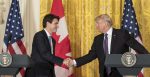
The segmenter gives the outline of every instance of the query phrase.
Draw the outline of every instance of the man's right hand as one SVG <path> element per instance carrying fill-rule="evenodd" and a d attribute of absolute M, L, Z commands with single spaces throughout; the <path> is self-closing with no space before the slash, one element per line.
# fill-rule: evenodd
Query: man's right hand
<path fill-rule="evenodd" d="M 64 58 L 63 64 L 64 64 L 68 67 L 72 67 L 74 64 L 73 60 L 70 58 L 66 58 L 65 60 Z"/>

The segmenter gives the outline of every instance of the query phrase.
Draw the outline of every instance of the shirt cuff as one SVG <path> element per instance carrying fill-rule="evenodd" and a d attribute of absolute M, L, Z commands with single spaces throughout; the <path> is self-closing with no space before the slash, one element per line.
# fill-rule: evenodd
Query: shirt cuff
<path fill-rule="evenodd" d="M 77 66 L 77 64 L 75 60 L 73 60 L 73 65 L 76 66 Z"/>

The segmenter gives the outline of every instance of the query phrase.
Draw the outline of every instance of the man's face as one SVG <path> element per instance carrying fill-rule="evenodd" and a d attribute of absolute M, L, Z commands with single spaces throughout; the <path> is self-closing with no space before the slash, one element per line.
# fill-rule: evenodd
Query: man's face
<path fill-rule="evenodd" d="M 58 24 L 59 20 L 58 22 L 58 19 L 54 18 L 56 19 L 53 19 L 52 23 L 47 22 L 47 26 L 50 31 L 55 32 L 56 32 L 58 27 L 59 27 Z"/>
<path fill-rule="evenodd" d="M 101 19 L 100 19 L 96 22 L 96 26 L 97 30 L 103 33 L 105 32 L 107 25 L 105 21 Z"/>

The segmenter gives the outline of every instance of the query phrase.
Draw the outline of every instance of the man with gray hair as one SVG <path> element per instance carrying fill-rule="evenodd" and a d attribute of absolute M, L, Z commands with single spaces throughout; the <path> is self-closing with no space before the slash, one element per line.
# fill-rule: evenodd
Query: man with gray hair
<path fill-rule="evenodd" d="M 129 51 L 129 47 L 130 47 L 137 51 L 137 53 L 142 54 L 147 54 L 148 52 L 143 46 L 134 39 L 135 38 L 129 35 L 128 31 L 120 29 L 116 29 L 112 28 L 112 21 L 108 14 L 103 14 L 99 16 L 98 15 L 95 19 L 96 25 L 97 30 L 101 32 L 101 34 L 100 34 L 94 38 L 94 41 L 90 51 L 89 52 L 89 53 L 82 57 L 74 59 L 75 60 L 69 59 L 68 60 L 68 66 L 72 66 L 79 67 L 90 62 L 95 59 L 98 58 L 100 68 L 99 66 L 99 69 L 100 77 L 122 77 L 116 68 L 111 68 L 107 67 L 104 65 L 106 54 L 124 54 L 124 53 Z"/>

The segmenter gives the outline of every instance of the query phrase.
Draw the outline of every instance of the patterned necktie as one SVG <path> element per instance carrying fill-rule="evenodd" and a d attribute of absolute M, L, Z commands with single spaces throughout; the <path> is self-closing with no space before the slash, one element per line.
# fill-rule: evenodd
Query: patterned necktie
<path fill-rule="evenodd" d="M 108 51 L 108 34 L 104 34 L 104 36 L 103 46 L 105 54 L 105 55 L 109 54 Z M 111 68 L 110 67 L 106 67 L 108 77 L 109 77 L 109 75 L 111 72 Z"/>
<path fill-rule="evenodd" d="M 52 37 L 50 35 L 49 38 L 48 37 L 51 49 L 51 53 L 53 54 L 53 48 Z"/>

